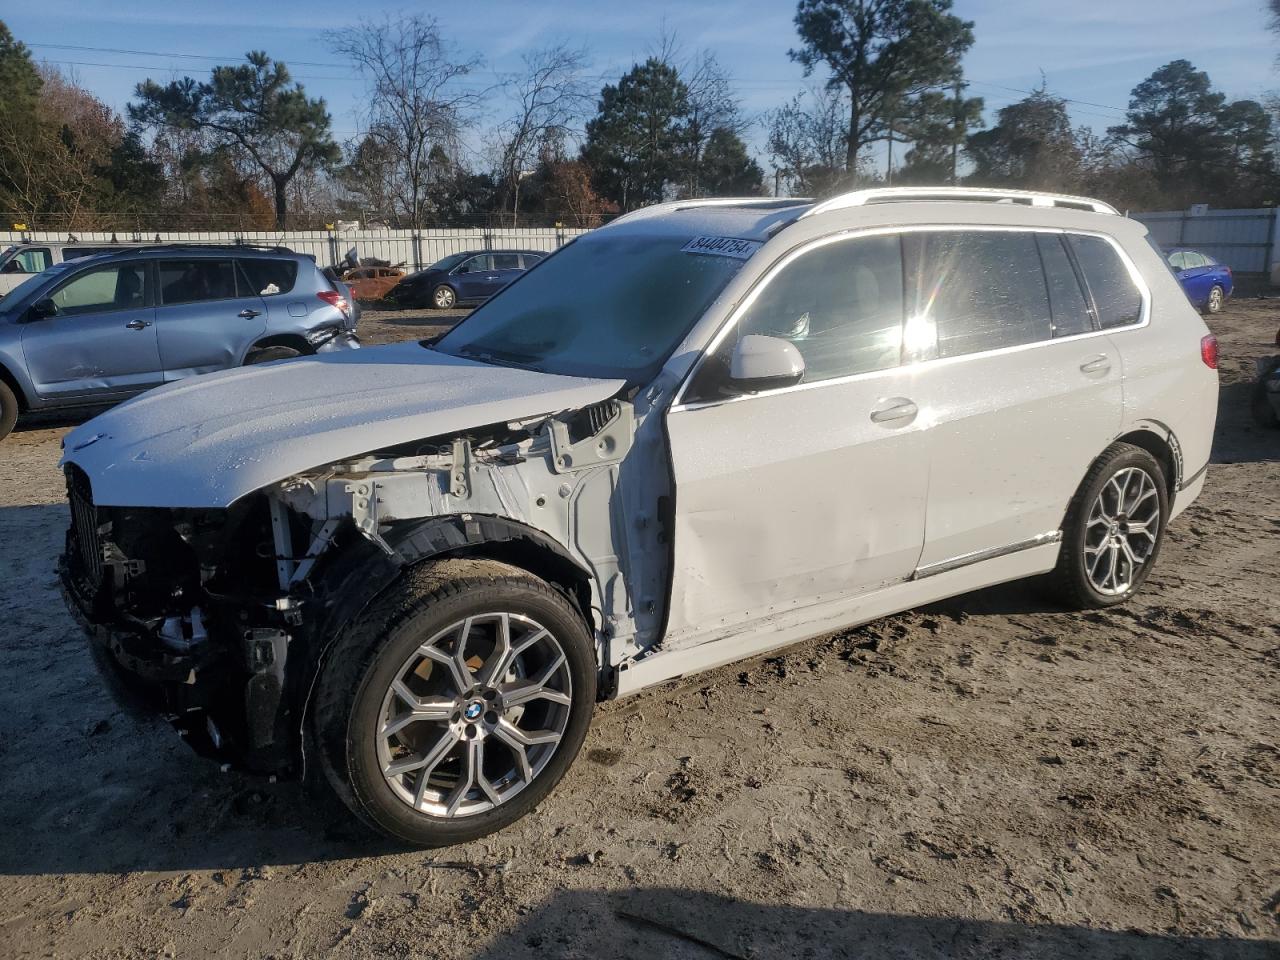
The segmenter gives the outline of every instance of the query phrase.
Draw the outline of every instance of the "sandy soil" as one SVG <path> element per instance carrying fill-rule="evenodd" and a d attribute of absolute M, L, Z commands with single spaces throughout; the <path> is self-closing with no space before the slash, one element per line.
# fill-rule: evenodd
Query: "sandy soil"
<path fill-rule="evenodd" d="M 0 448 L 0 957 L 776 957 L 1277 958 L 1280 946 L 1280 434 L 1254 430 L 1245 415 L 1246 379 L 1280 323 L 1279 301 L 1239 301 L 1214 323 L 1223 351 L 1219 437 L 1204 496 L 1173 528 L 1148 589 L 1123 609 L 1082 615 L 1057 610 L 1020 585 L 976 593 L 601 707 L 576 768 L 534 815 L 489 840 L 432 853 L 394 851 L 327 814 L 295 787 L 228 775 L 192 755 L 164 725 L 135 722 L 117 711 L 101 686 L 56 592 L 52 567 L 65 524 L 57 445 L 67 422 L 26 424 Z M 441 317 L 366 314 L 367 340 L 428 336 Z"/>

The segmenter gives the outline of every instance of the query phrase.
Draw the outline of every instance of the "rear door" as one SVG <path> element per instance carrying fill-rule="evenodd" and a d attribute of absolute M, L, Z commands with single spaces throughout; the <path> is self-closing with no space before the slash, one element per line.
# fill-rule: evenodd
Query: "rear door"
<path fill-rule="evenodd" d="M 156 309 L 156 322 L 165 381 L 171 381 L 192 375 L 237 366 L 253 342 L 266 330 L 266 307 L 261 296 L 252 291 L 232 257 L 193 257 L 162 260 L 155 264 L 159 300 Z"/>
<path fill-rule="evenodd" d="M 164 381 L 147 267 L 144 261 L 125 261 L 79 271 L 61 283 L 49 296 L 59 311 L 53 316 L 21 324 L 22 348 L 29 373 L 40 398 L 51 400 L 108 400 L 143 390 Z"/>
<path fill-rule="evenodd" d="M 963 228 L 929 230 L 906 236 L 908 274 L 914 293 L 906 337 L 917 360 L 913 396 L 929 424 L 930 478 L 924 547 L 919 572 L 925 575 L 1055 540 L 1069 502 L 1090 464 L 1119 432 L 1123 415 L 1122 366 L 1116 345 L 1098 327 L 1065 239 L 1060 233 Z"/>
<path fill-rule="evenodd" d="M 520 260 L 520 255 L 516 253 L 493 253 L 492 258 L 492 280 L 489 295 L 495 293 L 518 277 L 523 271 Z"/>

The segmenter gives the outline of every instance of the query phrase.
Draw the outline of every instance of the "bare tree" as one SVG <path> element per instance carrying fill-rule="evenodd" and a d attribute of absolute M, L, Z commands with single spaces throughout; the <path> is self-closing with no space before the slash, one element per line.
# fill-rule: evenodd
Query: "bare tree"
<path fill-rule="evenodd" d="M 562 143 L 582 120 L 592 105 L 592 95 L 582 76 L 586 60 L 585 52 L 557 44 L 524 55 L 524 72 L 506 79 L 505 85 L 516 106 L 515 113 L 497 128 L 503 186 L 514 226 L 518 220 L 521 178 L 532 168 L 545 145 Z"/>
<path fill-rule="evenodd" d="M 689 196 L 700 196 L 706 171 L 704 161 L 707 145 L 717 130 L 727 130 L 736 136 L 741 134 L 747 125 L 741 114 L 739 101 L 733 94 L 730 78 L 711 51 L 701 50 L 680 71 L 688 89 L 688 110 L 685 151 L 687 187 Z"/>
<path fill-rule="evenodd" d="M 768 149 L 779 180 L 785 180 L 794 195 L 818 195 L 831 192 L 847 178 L 844 168 L 848 131 L 844 98 L 839 90 L 824 86 L 795 96 L 791 101 L 767 114 L 764 119 L 768 135 Z"/>
<path fill-rule="evenodd" d="M 428 189 L 440 155 L 457 156 L 462 131 L 483 92 L 459 83 L 481 64 L 478 57 L 456 57 L 446 44 L 435 19 L 413 15 L 366 23 L 328 35 L 334 51 L 351 59 L 368 82 L 368 97 L 365 109 L 366 138 L 380 144 L 386 154 L 394 158 L 403 192 L 401 202 L 412 227 L 420 227 L 424 219 Z"/>

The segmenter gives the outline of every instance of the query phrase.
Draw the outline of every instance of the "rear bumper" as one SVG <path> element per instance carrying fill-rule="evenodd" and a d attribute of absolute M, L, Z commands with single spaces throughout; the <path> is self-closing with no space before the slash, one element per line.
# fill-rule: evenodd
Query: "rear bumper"
<path fill-rule="evenodd" d="M 354 331 L 345 330 L 322 342 L 314 347 L 316 354 L 339 352 L 349 350 L 360 349 L 363 345 Z"/>

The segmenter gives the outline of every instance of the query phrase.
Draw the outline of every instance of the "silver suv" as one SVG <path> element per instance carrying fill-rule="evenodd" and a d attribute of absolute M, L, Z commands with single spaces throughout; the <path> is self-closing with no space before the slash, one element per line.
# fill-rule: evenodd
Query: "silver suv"
<path fill-rule="evenodd" d="M 325 278 L 311 258 L 280 248 L 209 246 L 150 246 L 68 259 L 30 277 L 0 301 L 0 440 L 9 433 L 22 412 L 115 402 L 156 386 L 196 374 L 249 364 L 356 347 L 356 309 L 346 287 Z"/>
<path fill-rule="evenodd" d="M 171 717 L 198 750 L 250 769 L 281 774 L 315 770 L 361 818 L 405 842 L 439 846 L 485 835 L 531 810 L 568 769 L 584 738 L 595 702 L 1001 581 L 1040 576 L 1071 607 L 1107 607 L 1134 595 L 1156 562 L 1167 526 L 1202 490 L 1217 406 L 1216 344 L 1140 225 L 1095 200 L 1034 194 L 943 189 L 856 192 L 821 203 L 778 199 L 689 201 L 640 210 L 570 243 L 432 344 L 406 343 L 204 378 L 124 405 L 67 435 L 65 462 L 72 517 L 62 564 L 63 585 L 106 678 L 127 696 Z"/>

